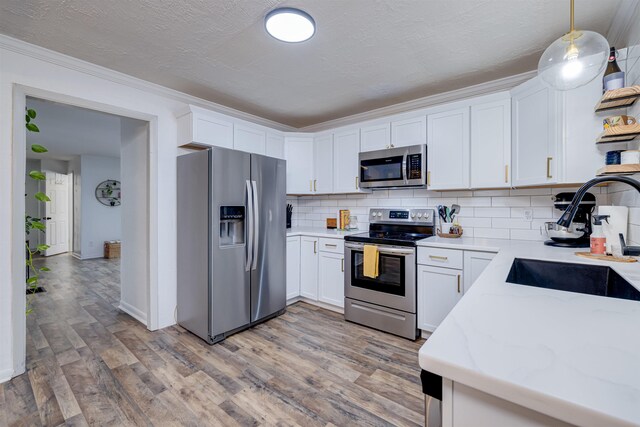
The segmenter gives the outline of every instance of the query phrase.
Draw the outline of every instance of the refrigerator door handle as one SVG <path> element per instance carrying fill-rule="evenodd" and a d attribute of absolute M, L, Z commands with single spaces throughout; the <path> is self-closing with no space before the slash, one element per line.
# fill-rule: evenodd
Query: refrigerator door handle
<path fill-rule="evenodd" d="M 252 270 L 255 270 L 257 266 L 259 243 L 258 245 L 260 224 L 259 216 L 260 210 L 259 212 L 258 194 L 256 181 L 251 181 L 252 185 L 252 189 L 253 203 L 252 208 L 254 216 L 254 241 L 252 244 L 253 253 L 252 258 Z"/>
<path fill-rule="evenodd" d="M 253 193 L 251 184 L 249 180 L 246 180 L 246 197 L 247 213 L 246 217 L 248 221 L 247 228 L 248 239 L 246 241 L 246 258 L 245 271 L 250 271 L 251 266 L 253 257 L 254 224 L 253 199 Z"/>

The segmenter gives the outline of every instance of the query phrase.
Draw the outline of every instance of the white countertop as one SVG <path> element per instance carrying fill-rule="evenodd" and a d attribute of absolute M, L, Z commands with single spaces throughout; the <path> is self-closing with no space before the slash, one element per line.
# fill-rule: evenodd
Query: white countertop
<path fill-rule="evenodd" d="M 294 227 L 287 230 L 287 236 L 303 236 L 301 235 L 317 237 L 340 238 L 344 238 L 345 235 L 357 234 L 366 232 L 366 230 L 351 230 L 347 231 L 343 230 L 331 229 L 312 227 Z"/>
<path fill-rule="evenodd" d="M 587 260 L 573 255 L 576 250 L 549 247 L 537 242 L 503 241 L 488 239 L 445 239 L 431 238 L 420 242 L 421 245 L 492 251 L 499 250 L 498 254 L 420 350 L 419 361 L 421 367 L 444 377 L 573 424 L 588 426 L 640 425 L 640 302 L 552 290 L 506 283 L 506 278 L 515 257 L 577 263 L 608 265 L 640 290 L 640 263 L 607 263 Z"/>
<path fill-rule="evenodd" d="M 490 252 L 496 253 L 503 249 L 508 248 L 514 245 L 521 246 L 523 241 L 511 240 L 466 237 L 454 238 L 445 238 L 434 236 L 418 241 L 417 246 L 446 248 L 464 250 L 470 250 Z M 536 243 L 528 243 L 532 245 Z"/>

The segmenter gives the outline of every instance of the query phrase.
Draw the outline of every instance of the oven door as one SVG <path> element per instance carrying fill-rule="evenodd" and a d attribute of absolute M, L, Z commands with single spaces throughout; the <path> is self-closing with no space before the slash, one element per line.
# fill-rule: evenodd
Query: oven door
<path fill-rule="evenodd" d="M 416 295 L 415 248 L 394 246 L 377 245 L 379 252 L 379 276 L 375 279 L 364 276 L 363 271 L 364 253 L 363 255 L 364 244 L 360 243 L 346 242 L 345 247 L 345 297 L 375 304 L 411 313 L 416 313 Z"/>

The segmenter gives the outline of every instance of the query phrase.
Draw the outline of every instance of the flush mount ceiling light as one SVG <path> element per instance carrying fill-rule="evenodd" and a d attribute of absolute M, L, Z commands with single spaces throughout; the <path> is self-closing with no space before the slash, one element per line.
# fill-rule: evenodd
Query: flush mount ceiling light
<path fill-rule="evenodd" d="M 268 13 L 265 18 L 265 27 L 267 32 L 273 37 L 281 41 L 292 43 L 302 42 L 311 38 L 315 33 L 315 22 L 311 16 L 305 12 L 301 10 L 293 8 L 278 8 Z"/>
<path fill-rule="evenodd" d="M 570 31 L 566 34 L 552 43 L 545 51 L 539 61 L 538 68 L 538 73 L 547 84 L 559 90 L 570 90 L 584 85 L 596 78 L 604 69 L 608 58 L 609 44 L 603 36 L 595 32 L 589 31 L 579 31 L 574 28 L 574 0 L 570 0 Z"/>

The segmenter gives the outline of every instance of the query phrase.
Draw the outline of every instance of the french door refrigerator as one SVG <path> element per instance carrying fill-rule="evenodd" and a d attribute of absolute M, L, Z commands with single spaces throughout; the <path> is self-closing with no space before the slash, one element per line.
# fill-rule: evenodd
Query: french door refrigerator
<path fill-rule="evenodd" d="M 284 160 L 227 149 L 214 147 L 209 149 L 180 156 L 177 161 L 177 231 L 177 323 L 211 344 L 221 341 L 231 334 L 283 313 L 286 302 L 286 173 Z"/>

